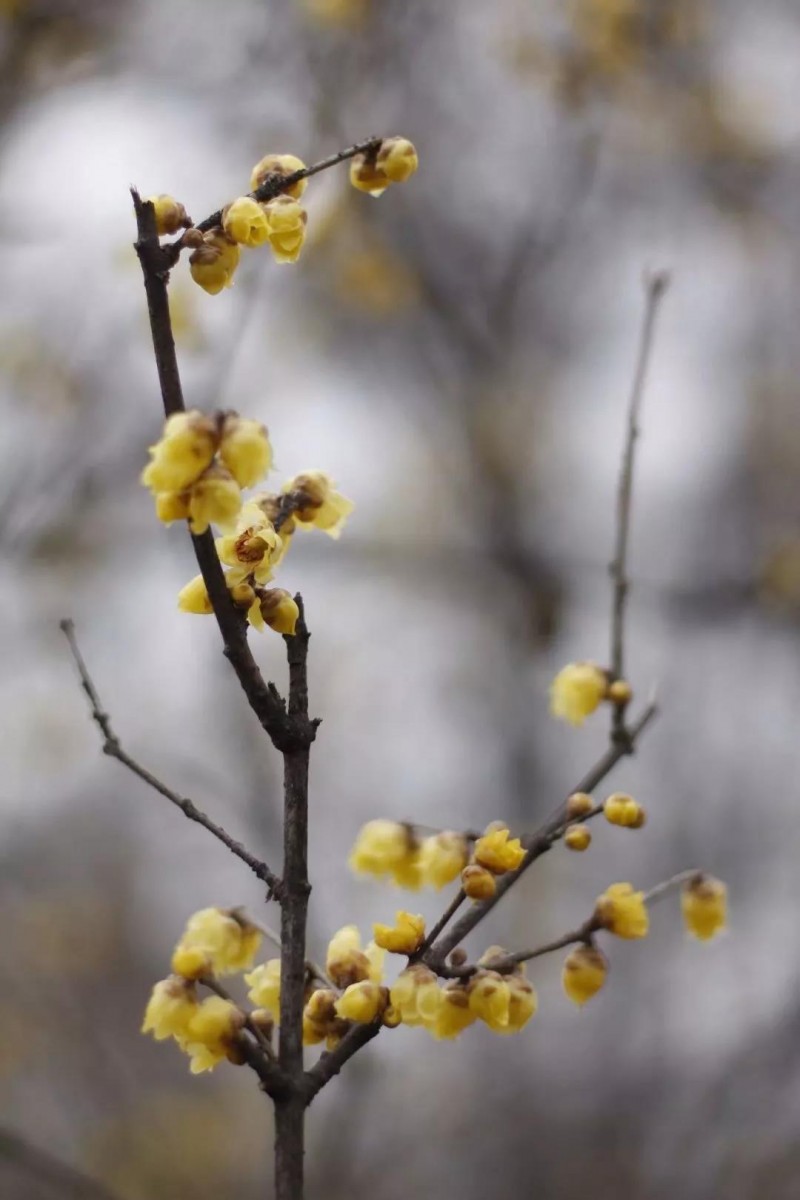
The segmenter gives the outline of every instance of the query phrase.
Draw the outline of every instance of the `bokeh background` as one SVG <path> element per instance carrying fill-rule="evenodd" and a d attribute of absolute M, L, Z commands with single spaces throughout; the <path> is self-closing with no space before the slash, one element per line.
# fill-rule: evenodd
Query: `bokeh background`
<path fill-rule="evenodd" d="M 605 748 L 605 715 L 576 731 L 548 717 L 548 679 L 566 660 L 607 657 L 613 497 L 647 266 L 673 271 L 653 358 L 636 487 L 628 652 L 637 698 L 657 684 L 664 713 L 608 784 L 634 792 L 651 814 L 641 834 L 599 827 L 589 855 L 549 854 L 475 935 L 471 948 L 532 945 L 582 921 L 599 891 L 618 878 L 646 887 L 684 866 L 705 866 L 731 885 L 732 932 L 707 948 L 685 939 L 674 902 L 659 905 L 646 943 L 614 946 L 608 987 L 581 1013 L 560 996 L 558 955 L 534 967 L 542 1008 L 523 1036 L 505 1040 L 475 1027 L 453 1045 L 402 1029 L 374 1042 L 316 1102 L 309 1117 L 309 1196 L 392 1199 L 418 1194 L 476 1200 L 498 1189 L 552 1197 L 794 1198 L 800 1159 L 798 772 L 800 537 L 798 358 L 800 207 L 800 13 L 792 0 L 500 0 L 434 4 L 412 0 L 0 0 L 0 601 L 2 764 L 0 999 L 0 1193 L 11 1200 L 93 1197 L 89 1177 L 121 1200 L 269 1196 L 270 1113 L 249 1072 L 227 1067 L 193 1080 L 180 1053 L 137 1034 L 144 1002 L 188 913 L 211 904 L 243 904 L 268 920 L 260 889 L 236 859 L 100 753 L 57 620 L 71 614 L 103 698 L 128 749 L 278 865 L 280 766 L 221 656 L 213 621 L 177 614 L 174 594 L 195 569 L 183 530 L 158 528 L 137 477 L 161 423 L 127 188 L 174 193 L 197 219 L 246 189 L 251 164 L 268 151 L 292 151 L 308 162 L 372 133 L 404 133 L 419 146 L 420 174 L 377 201 L 350 191 L 342 168 L 309 186 L 309 241 L 295 269 L 248 251 L 233 290 L 212 298 L 193 286 L 185 262 L 174 272 L 173 301 L 187 400 L 197 407 L 235 407 L 268 423 L 282 475 L 321 466 L 358 505 L 339 545 L 316 533 L 294 546 L 279 582 L 304 594 L 312 632 L 312 710 L 325 718 L 313 754 L 311 952 L 319 954 L 339 924 L 388 919 L 401 896 L 348 874 L 345 856 L 361 823 L 377 815 L 461 828 L 500 817 L 531 830 Z M 255 640 L 264 673 L 284 683 L 283 644 L 272 634 Z M 434 919 L 444 900 L 426 893 L 411 905 Z"/>

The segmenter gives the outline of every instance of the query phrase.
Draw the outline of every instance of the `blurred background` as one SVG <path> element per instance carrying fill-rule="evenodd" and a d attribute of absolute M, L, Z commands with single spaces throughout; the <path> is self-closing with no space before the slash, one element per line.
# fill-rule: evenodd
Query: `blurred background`
<path fill-rule="evenodd" d="M 650 812 L 642 834 L 599 826 L 589 855 L 549 854 L 474 935 L 470 948 L 531 946 L 581 922 L 606 884 L 624 878 L 646 888 L 682 867 L 706 867 L 731 885 L 732 932 L 706 948 L 684 938 L 675 901 L 658 906 L 647 942 L 608 946 L 613 966 L 605 991 L 580 1013 L 560 995 L 558 954 L 534 965 L 541 1010 L 524 1034 L 508 1040 L 476 1027 L 452 1044 L 403 1028 L 374 1042 L 314 1104 L 309 1119 L 309 1196 L 397 1198 L 413 1193 L 476 1200 L 496 1188 L 573 1198 L 794 1198 L 800 1159 L 800 951 L 796 935 L 800 573 L 798 350 L 800 210 L 800 13 L 792 0 L 502 0 L 441 5 L 408 0 L 0 0 L 0 540 L 2 942 L 0 946 L 0 1194 L 14 1200 L 260 1197 L 270 1193 L 270 1110 L 249 1072 L 227 1067 L 193 1080 L 182 1054 L 138 1035 L 144 1003 L 187 916 L 198 908 L 241 904 L 275 922 L 247 868 L 100 752 L 57 620 L 72 615 L 95 681 L 128 750 L 279 867 L 280 761 L 244 703 L 210 620 L 178 614 L 174 596 L 196 569 L 183 529 L 159 527 L 137 478 L 162 423 L 127 187 L 176 195 L 197 220 L 247 188 L 251 164 L 272 150 L 314 160 L 371 133 L 408 135 L 420 150 L 420 174 L 377 202 L 348 188 L 346 167 L 311 181 L 307 249 L 294 269 L 247 251 L 233 290 L 211 298 L 192 284 L 185 261 L 173 273 L 172 302 L 188 404 L 236 408 L 269 424 L 280 479 L 312 466 L 328 470 L 358 506 L 339 545 L 316 533 L 297 539 L 278 582 L 304 594 L 312 633 L 311 708 L 325 720 L 313 750 L 311 952 L 319 956 L 339 924 L 390 919 L 402 894 L 350 876 L 345 859 L 360 824 L 378 815 L 459 829 L 503 817 L 519 832 L 535 827 L 606 747 L 605 713 L 576 731 L 548 717 L 548 680 L 567 660 L 607 658 L 613 499 L 647 266 L 672 269 L 652 363 L 635 491 L 628 659 L 638 702 L 657 684 L 664 712 L 603 790 L 630 790 Z M 282 640 L 252 638 L 264 674 L 285 684 Z M 409 904 L 434 920 L 448 896 L 424 893 Z"/>

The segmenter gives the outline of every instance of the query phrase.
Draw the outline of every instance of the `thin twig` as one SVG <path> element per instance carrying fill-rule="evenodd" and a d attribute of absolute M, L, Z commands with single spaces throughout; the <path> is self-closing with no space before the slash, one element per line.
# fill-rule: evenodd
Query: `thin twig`
<path fill-rule="evenodd" d="M 34 1145 L 9 1129 L 0 1129 L 0 1159 L 10 1163 L 28 1176 L 31 1181 L 35 1180 L 44 1185 L 58 1190 L 62 1196 L 75 1200 L 117 1200 L 117 1196 L 107 1187 L 81 1170 L 62 1161 L 43 1149 Z"/>
<path fill-rule="evenodd" d="M 443 978 L 466 979 L 483 969 L 503 974 L 512 973 L 519 964 L 538 958 L 573 944 L 590 942 L 592 935 L 599 927 L 597 919 L 593 916 L 580 927 L 534 949 L 500 955 L 495 958 L 479 963 L 468 963 L 458 966 L 452 966 L 441 963 L 431 967 Z"/>
<path fill-rule="evenodd" d="M 382 138 L 371 137 L 321 160 L 309 167 L 303 168 L 289 175 L 271 174 L 260 187 L 247 195 L 261 203 L 267 202 L 285 192 L 296 183 L 329 169 L 361 153 L 368 153 L 379 148 Z M 223 217 L 223 208 L 216 211 L 199 223 L 196 228 L 205 231 L 221 225 Z M 170 248 L 174 247 L 178 254 L 182 249 L 179 238 Z"/>
<path fill-rule="evenodd" d="M 382 1026 L 378 1021 L 368 1024 L 357 1024 L 352 1027 L 335 1050 L 323 1053 L 317 1063 L 305 1073 L 304 1084 L 304 1095 L 306 1105 L 310 1104 L 319 1091 L 332 1079 L 339 1074 L 342 1068 L 351 1057 L 380 1033 Z"/>
<path fill-rule="evenodd" d="M 627 413 L 626 433 L 621 462 L 617 498 L 614 555 L 609 567 L 613 590 L 610 647 L 610 668 L 612 682 L 624 678 L 625 618 L 629 581 L 627 575 L 627 558 L 629 539 L 636 441 L 640 435 L 639 419 L 660 302 L 668 287 L 670 277 L 667 271 L 647 272 L 644 278 L 645 307 L 636 362 Z M 625 704 L 615 704 L 613 712 L 613 736 L 620 739 L 626 736 L 624 724 Z"/>
<path fill-rule="evenodd" d="M 411 961 L 417 961 L 423 957 L 434 943 L 466 899 L 465 892 L 461 888 L 454 897 L 443 914 L 426 935 L 425 939 L 417 951 L 411 957 Z"/>
<path fill-rule="evenodd" d="M 655 886 L 644 895 L 645 902 L 649 904 L 656 902 L 672 891 L 695 879 L 702 878 L 703 873 L 697 869 L 690 869 L 681 872 Z"/>
<path fill-rule="evenodd" d="M 490 899 L 473 905 L 430 950 L 425 960 L 428 965 L 439 967 L 450 953 L 494 907 L 525 872 L 530 865 L 550 849 L 567 820 L 565 801 L 553 817 L 543 824 L 537 832 L 526 839 L 526 854 L 519 868 L 499 878 L 495 895 Z M 621 759 L 631 753 L 639 737 L 657 712 L 656 703 L 650 703 L 630 731 L 626 743 L 612 744 L 579 783 L 570 793 L 577 791 L 591 793 Z"/>
<path fill-rule="evenodd" d="M 280 897 L 281 881 L 266 864 L 253 856 L 246 848 L 203 812 L 188 798 L 178 794 L 136 761 L 125 751 L 112 727 L 109 714 L 104 710 L 98 693 L 82 655 L 76 637 L 74 623 L 71 619 L 62 619 L 60 627 L 66 637 L 80 677 L 81 686 L 89 701 L 91 716 L 101 732 L 103 753 L 115 759 L 183 812 L 186 817 L 203 827 L 222 843 L 236 856 L 243 861 L 268 888 L 268 898 Z"/>

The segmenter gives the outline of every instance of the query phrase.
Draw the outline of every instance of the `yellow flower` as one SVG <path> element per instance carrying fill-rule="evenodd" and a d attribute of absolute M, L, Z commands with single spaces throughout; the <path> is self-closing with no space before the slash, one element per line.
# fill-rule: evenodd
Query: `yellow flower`
<path fill-rule="evenodd" d="M 608 684 L 607 676 L 599 667 L 589 662 L 568 664 L 557 674 L 552 683 L 550 691 L 551 712 L 555 717 L 563 719 L 576 726 L 580 726 L 588 715 L 594 712 L 606 695 Z"/>
<path fill-rule="evenodd" d="M 232 569 L 226 573 L 226 579 L 230 587 L 252 575 L 258 583 L 267 583 L 272 577 L 272 568 L 283 557 L 283 541 L 257 504 L 250 501 L 242 506 L 237 520 L 235 532 L 216 540 L 216 546 L 221 562 Z"/>
<path fill-rule="evenodd" d="M 495 895 L 497 886 L 495 876 L 485 868 L 475 864 L 470 864 L 462 870 L 461 885 L 467 897 L 475 901 L 487 900 Z"/>
<path fill-rule="evenodd" d="M 201 575 L 197 575 L 182 588 L 178 595 L 178 609 L 183 612 L 202 615 L 208 615 L 214 612 L 205 584 Z"/>
<path fill-rule="evenodd" d="M 579 823 L 569 826 L 564 835 L 564 844 L 568 849 L 579 852 L 585 851 L 591 843 L 592 837 L 591 832 L 585 824 Z"/>
<path fill-rule="evenodd" d="M 510 831 L 506 827 L 491 829 L 475 842 L 474 859 L 477 864 L 498 875 L 518 868 L 524 859 L 525 852 L 518 838 L 510 838 Z"/>
<path fill-rule="evenodd" d="M 174 234 L 180 229 L 190 227 L 192 223 L 187 214 L 184 206 L 167 193 L 148 197 L 147 200 L 154 205 L 157 232 L 159 236 Z"/>
<path fill-rule="evenodd" d="M 141 1032 L 146 1033 L 151 1032 L 156 1040 L 164 1040 L 171 1037 L 181 1041 L 187 1034 L 190 1021 L 199 1005 L 192 984 L 182 978 L 172 976 L 157 983 L 154 987 L 147 1005 Z"/>
<path fill-rule="evenodd" d="M 415 147 L 409 140 L 402 137 L 392 137 L 383 140 L 377 155 L 376 165 L 388 180 L 394 183 L 405 182 L 418 168 L 418 157 Z"/>
<path fill-rule="evenodd" d="M 636 939 L 646 937 L 649 927 L 649 917 L 643 893 L 635 891 L 629 882 L 611 884 L 604 894 L 597 899 L 596 915 L 601 926 L 617 936 L 627 939 Z"/>
<path fill-rule="evenodd" d="M 249 196 L 241 196 L 234 201 L 223 210 L 223 226 L 225 234 L 234 242 L 253 248 L 263 245 L 269 238 L 269 225 L 263 206 Z"/>
<path fill-rule="evenodd" d="M 350 182 L 353 187 L 366 193 L 376 198 L 382 195 L 391 182 L 387 175 L 376 164 L 374 157 L 360 153 L 351 160 L 349 175 Z"/>
<path fill-rule="evenodd" d="M 606 957 L 595 947 L 581 944 L 569 953 L 563 964 L 561 980 L 564 992 L 571 1001 L 580 1007 L 593 997 L 604 985 L 608 971 L 608 963 Z"/>
<path fill-rule="evenodd" d="M 218 437 L 216 421 L 195 410 L 185 413 L 174 414 L 167 419 L 162 436 L 158 442 L 149 448 L 151 461 L 142 472 L 141 481 L 153 494 L 181 492 L 190 486 L 206 469 L 212 462 L 217 447 Z"/>
<path fill-rule="evenodd" d="M 195 1074 L 212 1069 L 220 1062 L 228 1058 L 233 1048 L 238 1033 L 243 1026 L 245 1018 L 239 1009 L 231 1002 L 214 995 L 207 998 L 198 1006 L 189 1024 L 186 1042 L 182 1047 L 190 1057 L 190 1071 Z"/>
<path fill-rule="evenodd" d="M 178 945 L 172 956 L 171 966 L 174 973 L 188 980 L 194 980 L 213 974 L 213 969 L 211 959 L 207 952 L 197 947 Z"/>
<path fill-rule="evenodd" d="M 450 981 L 440 991 L 440 1001 L 435 1020 L 426 1026 L 436 1039 L 451 1039 L 456 1037 L 478 1018 L 470 1006 L 469 992 L 464 985 L 456 981 Z"/>
<path fill-rule="evenodd" d="M 575 792 L 569 797 L 566 803 L 566 814 L 569 819 L 573 819 L 586 816 L 594 809 L 594 803 L 590 794 L 579 792 Z"/>
<path fill-rule="evenodd" d="M 420 964 L 415 964 L 400 973 L 391 988 L 390 994 L 391 1006 L 399 1015 L 401 1021 L 406 1025 L 413 1026 L 434 1023 L 440 1007 L 441 993 L 436 977 L 430 969 Z"/>
<path fill-rule="evenodd" d="M 502 1031 L 508 1027 L 510 1004 L 510 993 L 508 984 L 501 975 L 493 971 L 481 971 L 471 979 L 468 985 L 469 1003 L 470 1010 L 493 1030 Z"/>
<path fill-rule="evenodd" d="M 538 1007 L 538 998 L 534 987 L 529 981 L 520 975 L 514 974 L 508 978 L 509 998 L 509 1015 L 507 1028 L 497 1030 L 502 1033 L 510 1033 L 519 1032 L 536 1012 Z"/>
<path fill-rule="evenodd" d="M 621 706 L 627 705 L 631 700 L 633 696 L 633 692 L 630 684 L 626 680 L 619 679 L 611 683 L 608 688 L 607 699 L 614 704 Z"/>
<path fill-rule="evenodd" d="M 244 979 L 249 989 L 247 994 L 252 1003 L 268 1011 L 276 1022 L 280 1021 L 281 960 L 277 958 L 266 961 L 244 975 Z"/>
<path fill-rule="evenodd" d="M 337 1015 L 341 1018 L 361 1023 L 369 1023 L 375 1020 L 385 1007 L 387 1002 L 387 989 L 369 980 L 354 983 L 347 987 L 342 995 L 336 1002 L 335 1007 Z"/>
<path fill-rule="evenodd" d="M 252 170 L 250 183 L 251 191 L 256 191 L 266 180 L 269 175 L 275 174 L 286 177 L 300 170 L 305 170 L 305 164 L 296 156 L 289 154 L 270 154 L 261 159 Z M 305 191 L 308 183 L 307 179 L 303 179 L 296 182 L 286 189 L 285 194 L 299 201 Z"/>
<path fill-rule="evenodd" d="M 326 972 L 335 985 L 340 988 L 347 988 L 350 984 L 368 980 L 378 984 L 382 978 L 384 951 L 374 943 L 369 943 L 366 950 L 362 950 L 361 937 L 358 928 L 354 925 L 349 925 L 340 929 L 333 937 L 328 946 L 326 961 Z"/>
<path fill-rule="evenodd" d="M 272 450 L 266 427 L 258 421 L 240 417 L 234 413 L 229 413 L 225 418 L 222 427 L 220 450 L 220 457 L 241 488 L 253 487 L 272 467 Z"/>
<path fill-rule="evenodd" d="M 335 538 L 339 537 L 346 518 L 353 511 L 354 503 L 336 491 L 333 481 L 323 471 L 304 472 L 289 481 L 283 488 L 283 493 L 291 493 L 294 501 L 294 518 L 300 526 L 315 526 Z"/>
<path fill-rule="evenodd" d="M 174 521 L 188 518 L 190 510 L 190 493 L 185 491 L 180 493 L 166 492 L 156 494 L 156 515 L 158 520 L 169 526 Z"/>
<path fill-rule="evenodd" d="M 331 989 L 325 988 L 317 988 L 306 1001 L 303 1014 L 304 1036 L 304 1044 L 315 1044 L 325 1039 L 335 1028 L 339 1020 L 336 1010 L 336 1003 L 339 995 Z M 306 1041 L 306 1031 L 310 1039 Z"/>
<path fill-rule="evenodd" d="M 624 827 L 638 829 L 644 825 L 646 818 L 645 810 L 629 795 L 622 793 L 614 793 L 607 798 L 603 806 L 603 812 L 606 819 L 609 823 Z"/>
<path fill-rule="evenodd" d="M 266 589 L 261 593 L 259 607 L 264 622 L 273 630 L 284 635 L 294 636 L 297 621 L 299 617 L 299 609 L 297 603 L 287 590 L 279 588 Z"/>
<path fill-rule="evenodd" d="M 376 923 L 373 927 L 373 934 L 375 943 L 384 950 L 394 953 L 410 955 L 414 953 L 423 942 L 425 934 L 425 922 L 422 916 L 412 914 L 404 910 L 397 910 L 396 915 L 396 922 L 394 927 Z"/>
<path fill-rule="evenodd" d="M 191 277 L 195 282 L 210 294 L 217 294 L 227 287 L 232 286 L 233 276 L 240 260 L 239 246 L 228 238 L 222 229 L 218 227 L 204 234 L 202 244 L 195 248 L 189 259 Z"/>
<path fill-rule="evenodd" d="M 719 932 L 726 928 L 727 910 L 727 887 L 723 882 L 711 876 L 702 874 L 696 876 L 685 884 L 681 892 L 681 905 L 683 918 L 687 931 L 699 940 L 710 940 Z"/>
<path fill-rule="evenodd" d="M 409 858 L 415 848 L 408 826 L 389 820 L 380 819 L 368 822 L 360 830 L 348 860 L 350 868 L 355 872 L 374 875 L 379 878 L 391 874 Z"/>
<path fill-rule="evenodd" d="M 418 866 L 423 883 L 441 889 L 458 877 L 468 860 L 468 846 L 465 838 L 459 833 L 444 831 L 438 834 L 427 837 L 422 840 L 419 850 Z"/>
<path fill-rule="evenodd" d="M 295 262 L 300 254 L 306 235 L 307 214 L 297 200 L 286 194 L 282 194 L 264 204 L 263 208 L 268 224 L 268 239 L 276 262 Z"/>
<path fill-rule="evenodd" d="M 190 498 L 190 531 L 196 536 L 206 532 L 212 522 L 217 524 L 224 530 L 232 526 L 242 507 L 241 494 L 239 486 L 225 467 L 213 463 L 192 486 Z"/>
<path fill-rule="evenodd" d="M 196 912 L 190 919 L 176 948 L 176 953 L 190 949 L 199 949 L 208 955 L 213 971 L 218 975 L 235 973 L 251 967 L 262 938 L 260 931 L 232 910 L 223 910 L 216 908 L 210 908 Z"/>

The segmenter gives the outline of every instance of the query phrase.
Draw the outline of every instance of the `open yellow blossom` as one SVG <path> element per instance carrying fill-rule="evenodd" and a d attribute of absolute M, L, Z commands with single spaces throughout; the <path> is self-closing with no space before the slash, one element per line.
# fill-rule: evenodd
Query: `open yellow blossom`
<path fill-rule="evenodd" d="M 388 990 L 369 980 L 365 980 L 348 986 L 335 1005 L 337 1015 L 341 1018 L 361 1023 L 369 1023 L 375 1020 L 385 1008 L 388 1001 Z"/>
<path fill-rule="evenodd" d="M 342 1019 L 337 1015 L 336 1006 L 338 994 L 330 988 L 318 988 L 311 995 L 306 1002 L 303 1013 L 303 1040 L 306 1045 L 316 1044 L 324 1040 L 337 1031 Z"/>
<path fill-rule="evenodd" d="M 237 519 L 235 532 L 216 540 L 216 548 L 222 563 L 231 568 L 226 577 L 229 586 L 241 581 L 252 575 L 258 583 L 267 583 L 272 577 L 272 569 L 283 556 L 284 549 L 282 540 L 259 506 L 251 500 L 242 506 Z"/>
<path fill-rule="evenodd" d="M 605 697 L 608 686 L 607 674 L 592 662 L 568 664 L 557 674 L 552 683 L 550 691 L 551 713 L 556 717 L 561 718 L 576 726 L 580 726 L 588 715 L 594 712 Z"/>
<path fill-rule="evenodd" d="M 581 823 L 576 823 L 568 828 L 564 834 L 564 843 L 567 848 L 574 851 L 579 852 L 585 851 L 591 843 L 592 837 L 591 832 L 585 824 Z"/>
<path fill-rule="evenodd" d="M 279 1022 L 280 1014 L 281 967 L 280 958 L 268 960 L 244 975 L 244 979 L 249 989 L 247 994 L 252 1003 L 269 1012 L 275 1021 Z"/>
<path fill-rule="evenodd" d="M 294 636 L 299 613 L 298 605 L 287 590 L 279 588 L 272 588 L 264 591 L 260 594 L 259 601 L 260 614 L 265 624 L 275 631 L 283 635 Z"/>
<path fill-rule="evenodd" d="M 172 976 L 155 984 L 146 1008 L 143 1024 L 141 1028 L 141 1033 L 151 1033 L 156 1040 L 164 1040 L 170 1037 L 180 1041 L 187 1036 L 190 1022 L 198 1006 L 198 1002 L 193 985 L 183 978 Z"/>
<path fill-rule="evenodd" d="M 204 234 L 203 242 L 195 248 L 189 258 L 190 272 L 193 280 L 207 292 L 213 295 L 232 285 L 234 274 L 240 259 L 240 252 L 238 244 L 230 240 L 221 228 L 216 228 Z"/>
<path fill-rule="evenodd" d="M 277 175 L 287 177 L 301 170 L 305 170 L 305 164 L 297 157 L 291 154 L 269 154 L 260 160 L 252 170 L 250 182 L 251 190 L 256 191 L 266 180 L 271 175 Z M 297 200 L 304 194 L 308 183 L 307 179 L 300 179 L 285 189 L 285 194 Z"/>
<path fill-rule="evenodd" d="M 501 975 L 493 971 L 484 970 L 480 972 L 471 979 L 468 985 L 469 1001 L 470 1010 L 494 1031 L 502 1031 L 506 1029 L 509 1021 L 510 995 L 508 983 Z"/>
<path fill-rule="evenodd" d="M 356 872 L 374 875 L 379 878 L 392 874 L 416 849 L 409 827 L 397 822 L 383 819 L 376 819 L 365 824 L 360 830 L 348 860 L 350 868 Z"/>
<path fill-rule="evenodd" d="M 227 236 L 234 242 L 253 248 L 263 245 L 269 238 L 269 224 L 263 206 L 249 196 L 243 196 L 236 199 L 223 210 L 223 227 Z"/>
<path fill-rule="evenodd" d="M 726 928 L 727 914 L 727 886 L 721 881 L 711 876 L 700 874 L 691 879 L 681 890 L 681 905 L 683 918 L 687 931 L 696 938 L 703 941 L 712 939 L 718 933 Z"/>
<path fill-rule="evenodd" d="M 349 925 L 340 929 L 332 938 L 328 946 L 326 961 L 326 972 L 335 985 L 340 988 L 345 988 L 354 983 L 366 980 L 379 983 L 382 978 L 385 952 L 373 942 L 369 943 L 366 949 L 362 949 L 361 937 L 358 928 L 354 925 Z"/>
<path fill-rule="evenodd" d="M 174 973 L 187 980 L 196 980 L 213 974 L 213 966 L 210 956 L 206 951 L 194 946 L 179 945 L 172 954 L 171 966 Z"/>
<path fill-rule="evenodd" d="M 445 831 L 422 839 L 419 849 L 418 864 L 423 883 L 441 889 L 458 877 L 468 860 L 468 844 L 463 835 L 455 832 Z"/>
<path fill-rule="evenodd" d="M 210 908 L 196 912 L 190 919 L 176 948 L 176 953 L 189 949 L 198 949 L 208 954 L 214 974 L 221 975 L 235 973 L 251 967 L 262 939 L 262 933 L 234 910 L 223 910 L 216 908 Z"/>
<path fill-rule="evenodd" d="M 180 611 L 193 614 L 206 615 L 213 613 L 213 608 L 202 575 L 197 575 L 182 588 L 178 595 L 178 607 Z"/>
<path fill-rule="evenodd" d="M 190 1071 L 195 1074 L 213 1069 L 218 1063 L 229 1058 L 237 1036 L 244 1024 L 244 1015 L 233 1003 L 214 995 L 203 1000 L 196 1010 L 189 1023 L 186 1043 L 183 1047 L 190 1056 Z"/>
<path fill-rule="evenodd" d="M 422 916 L 412 914 L 404 910 L 397 910 L 395 927 L 375 923 L 373 927 L 373 934 L 375 943 L 384 950 L 394 953 L 410 955 L 414 953 L 423 942 L 425 934 L 425 922 Z"/>
<path fill-rule="evenodd" d="M 196 536 L 206 532 L 212 522 L 224 530 L 232 527 L 242 506 L 241 492 L 238 484 L 226 468 L 215 463 L 208 468 L 192 486 L 189 503 L 191 532 Z"/>
<path fill-rule="evenodd" d="M 436 1039 L 451 1039 L 456 1037 L 477 1019 L 476 1013 L 471 1009 L 468 989 L 462 984 L 456 981 L 451 981 L 440 990 L 440 1001 L 435 1019 L 426 1026 Z"/>
<path fill-rule="evenodd" d="M 167 194 L 160 194 L 146 198 L 154 206 L 157 232 L 159 236 L 174 234 L 183 228 L 191 227 L 191 222 L 183 205 L 171 196 Z"/>
<path fill-rule="evenodd" d="M 218 443 L 218 432 L 216 422 L 198 411 L 174 414 L 167 419 L 162 436 L 150 449 L 151 461 L 142 472 L 141 482 L 156 495 L 163 493 L 180 493 L 194 483 L 212 462 Z"/>
<path fill-rule="evenodd" d="M 292 494 L 294 502 L 294 519 L 299 525 L 319 528 L 335 539 L 340 536 L 346 518 L 354 510 L 354 503 L 335 490 L 335 485 L 328 475 L 320 471 L 310 471 L 298 475 L 283 486 L 283 492 Z"/>
<path fill-rule="evenodd" d="M 511 838 L 509 828 L 504 827 L 490 830 L 475 842 L 474 859 L 477 864 L 497 875 L 517 869 L 524 859 L 525 853 L 519 838 Z"/>
<path fill-rule="evenodd" d="M 593 997 L 604 985 L 608 971 L 608 962 L 604 954 L 594 946 L 580 945 L 571 951 L 564 961 L 561 979 L 564 992 L 571 1001 L 580 1007 Z"/>
<path fill-rule="evenodd" d="M 401 137 L 392 137 L 383 140 L 377 155 L 376 166 L 391 183 L 405 182 L 418 168 L 418 157 L 415 147 L 408 139 Z"/>
<path fill-rule="evenodd" d="M 250 488 L 260 481 L 271 468 L 273 455 L 266 427 L 254 419 L 243 418 L 234 413 L 230 413 L 225 417 L 222 427 L 219 453 L 223 462 L 241 488 Z"/>
<path fill-rule="evenodd" d="M 441 997 L 441 991 L 436 977 L 430 969 L 421 964 L 415 964 L 405 969 L 397 978 L 391 988 L 390 994 L 391 1006 L 399 1013 L 402 1023 L 412 1026 L 434 1023 L 438 1013 Z"/>
<path fill-rule="evenodd" d="M 282 194 L 262 205 L 268 225 L 268 239 L 275 260 L 280 263 L 291 263 L 296 261 L 299 256 L 306 237 L 307 214 L 297 200 L 286 194 Z"/>
<path fill-rule="evenodd" d="M 538 998 L 534 986 L 521 975 L 515 974 L 508 977 L 509 999 L 509 1012 L 507 1027 L 497 1030 L 502 1033 L 512 1033 L 519 1032 L 536 1012 L 538 1008 Z"/>
<path fill-rule="evenodd" d="M 645 810 L 629 795 L 617 792 L 609 796 L 604 803 L 603 812 L 606 819 L 609 823 L 628 828 L 638 829 L 644 825 L 646 818 Z"/>
<path fill-rule="evenodd" d="M 467 897 L 475 901 L 481 901 L 490 899 L 495 895 L 497 886 L 495 875 L 484 867 L 473 863 L 465 867 L 461 876 L 461 885 Z"/>
<path fill-rule="evenodd" d="M 649 916 L 643 893 L 635 891 L 630 883 L 622 882 L 610 885 L 606 892 L 597 899 L 596 916 L 602 927 L 619 937 L 627 939 L 636 939 L 646 937 L 649 927 Z"/>

